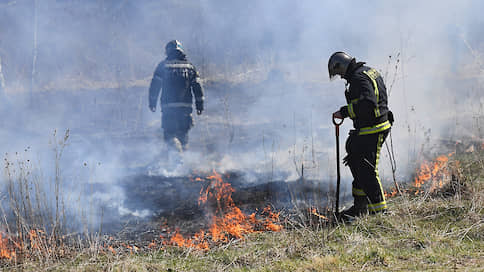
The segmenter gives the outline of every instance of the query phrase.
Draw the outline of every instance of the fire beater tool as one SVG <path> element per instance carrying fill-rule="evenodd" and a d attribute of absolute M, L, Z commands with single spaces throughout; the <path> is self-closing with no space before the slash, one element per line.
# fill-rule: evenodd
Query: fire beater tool
<path fill-rule="evenodd" d="M 340 184 L 340 161 L 339 140 L 339 128 L 342 123 L 343 123 L 344 119 L 340 119 L 339 123 L 333 115 L 332 121 L 335 126 L 336 146 L 336 156 L 337 176 L 336 197 L 335 209 L 335 213 L 338 218 L 339 212 L 339 204 Z"/>

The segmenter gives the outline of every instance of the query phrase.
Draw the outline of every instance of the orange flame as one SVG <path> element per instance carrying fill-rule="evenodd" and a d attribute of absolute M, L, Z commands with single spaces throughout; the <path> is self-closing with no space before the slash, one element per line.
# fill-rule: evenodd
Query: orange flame
<path fill-rule="evenodd" d="M 151 249 L 156 248 L 157 244 L 153 241 L 148 245 L 148 249 L 149 248 Z"/>
<path fill-rule="evenodd" d="M 396 188 L 394 188 L 391 193 L 385 192 L 384 194 L 386 198 L 390 198 L 396 196 L 398 192 Z"/>
<path fill-rule="evenodd" d="M 4 238 L 1 233 L 0 236 L 0 259 L 6 259 L 11 260 L 11 259 L 16 257 L 16 253 L 14 249 L 10 246 L 8 238 Z"/>
<path fill-rule="evenodd" d="M 204 179 L 196 178 L 195 181 L 208 181 L 208 186 L 201 188 L 198 201 L 199 205 L 204 204 L 210 201 L 216 203 L 216 210 L 211 219 L 212 222 L 207 232 L 201 230 L 195 234 L 192 238 L 184 238 L 177 229 L 168 242 L 164 241 L 164 244 L 169 244 L 181 247 L 190 247 L 204 250 L 209 249 L 209 239 L 213 242 L 227 242 L 232 238 L 243 239 L 245 234 L 263 231 L 280 231 L 283 227 L 278 224 L 279 220 L 279 213 L 272 212 L 270 207 L 264 208 L 262 212 L 263 220 L 257 219 L 255 212 L 247 216 L 236 206 L 232 198 L 232 194 L 236 190 L 228 183 L 223 181 L 222 175 L 213 170 L 213 174 Z"/>
<path fill-rule="evenodd" d="M 267 230 L 274 231 L 276 232 L 282 230 L 282 226 L 278 224 L 275 224 L 275 222 L 279 222 L 280 221 L 279 218 L 280 212 L 276 213 L 273 213 L 270 206 L 267 206 L 263 211 L 263 215 L 265 215 L 266 216 L 264 222 L 264 229 Z"/>
<path fill-rule="evenodd" d="M 309 210 L 311 214 L 312 214 L 324 220 L 328 220 L 328 218 L 327 217 L 323 215 L 318 213 L 316 208 L 315 207 L 311 207 Z"/>
<path fill-rule="evenodd" d="M 31 249 L 40 249 L 40 246 L 44 237 L 45 232 L 44 232 L 41 230 L 33 229 L 28 232 L 28 233 L 30 244 Z"/>
<path fill-rule="evenodd" d="M 108 249 L 112 254 L 116 254 L 116 252 L 112 246 L 109 246 Z"/>
<path fill-rule="evenodd" d="M 416 171 L 416 175 L 412 184 L 413 188 L 408 189 L 403 191 L 407 192 L 411 192 L 417 195 L 426 191 L 422 187 L 427 187 L 429 192 L 433 192 L 438 189 L 442 188 L 444 186 L 444 182 L 443 177 L 450 174 L 449 173 L 447 166 L 448 166 L 449 158 L 455 154 L 450 152 L 448 155 L 441 155 L 436 158 L 430 162 L 426 162 L 422 163 L 418 170 Z M 390 193 L 385 192 L 385 196 L 387 198 L 396 196 L 398 192 L 395 187 Z M 430 182 L 430 185 L 426 185 Z"/>
<path fill-rule="evenodd" d="M 123 243 L 121 245 L 128 249 L 132 252 L 134 252 L 132 251 L 136 252 L 140 249 L 136 246 L 134 244 L 133 246 L 127 245 Z"/>
<path fill-rule="evenodd" d="M 195 248 L 197 249 L 206 250 L 210 247 L 209 246 L 208 242 L 205 237 L 205 232 L 202 230 L 197 233 L 192 237 L 194 238 L 189 238 L 185 239 L 177 230 L 168 243 L 165 242 L 165 244 L 169 244 L 178 246 L 179 247 Z"/>
<path fill-rule="evenodd" d="M 423 192 L 420 188 L 427 182 L 431 180 L 433 181 L 430 187 L 430 192 L 432 192 L 439 188 L 443 187 L 443 181 L 441 176 L 448 173 L 446 167 L 450 157 L 454 154 L 450 153 L 451 154 L 438 156 L 434 161 L 430 162 L 423 163 L 418 171 L 413 184 L 416 190 L 415 193 L 416 194 Z"/>

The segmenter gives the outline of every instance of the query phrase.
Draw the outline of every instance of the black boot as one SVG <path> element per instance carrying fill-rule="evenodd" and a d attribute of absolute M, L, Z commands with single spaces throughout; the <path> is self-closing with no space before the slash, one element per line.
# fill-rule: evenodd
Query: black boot
<path fill-rule="evenodd" d="M 344 220 L 348 220 L 350 221 L 355 218 L 364 215 L 368 214 L 368 200 L 366 196 L 357 196 L 355 197 L 354 198 L 354 205 L 347 209 L 342 212 L 341 213 L 341 218 Z"/>

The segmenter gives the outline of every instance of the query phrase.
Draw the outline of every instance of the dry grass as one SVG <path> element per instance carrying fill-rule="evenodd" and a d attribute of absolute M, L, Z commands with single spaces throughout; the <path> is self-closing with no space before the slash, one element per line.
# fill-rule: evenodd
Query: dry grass
<path fill-rule="evenodd" d="M 286 229 L 280 232 L 270 232 L 253 234 L 242 240 L 234 240 L 207 251 L 200 251 L 188 248 L 164 247 L 148 250 L 108 250 L 102 239 L 78 247 L 75 254 L 45 261 L 35 258 L 26 259 L 21 263 L 5 263 L 4 269 L 19 269 L 29 271 L 230 271 L 453 271 L 480 271 L 484 265 L 484 211 L 484 154 L 478 152 L 458 157 L 459 163 L 453 163 L 454 179 L 440 190 L 433 193 L 417 195 L 404 195 L 389 199 L 390 214 L 363 217 L 350 224 L 342 224 L 331 227 L 316 223 L 303 225 L 292 221 L 286 221 Z"/>

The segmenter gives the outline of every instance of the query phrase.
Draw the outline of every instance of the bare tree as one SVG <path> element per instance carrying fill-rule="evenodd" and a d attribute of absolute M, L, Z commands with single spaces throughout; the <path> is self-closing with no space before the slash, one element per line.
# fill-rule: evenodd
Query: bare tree
<path fill-rule="evenodd" d="M 32 59 L 32 67 L 31 74 L 30 95 L 30 106 L 33 106 L 33 90 L 35 86 L 36 67 L 37 63 L 38 43 L 37 35 L 38 29 L 38 15 L 37 11 L 38 7 L 38 2 L 37 0 L 33 0 L 33 12 L 34 16 L 33 29 L 33 38 Z"/>
<path fill-rule="evenodd" d="M 2 70 L 2 60 L 0 55 L 0 98 L 4 97 L 5 80 Z"/>

